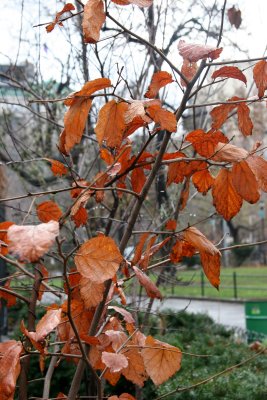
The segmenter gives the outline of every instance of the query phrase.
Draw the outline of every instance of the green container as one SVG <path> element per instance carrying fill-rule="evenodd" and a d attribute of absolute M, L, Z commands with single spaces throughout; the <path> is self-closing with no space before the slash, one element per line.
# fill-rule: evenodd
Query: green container
<path fill-rule="evenodd" d="M 256 332 L 263 335 L 267 335 L 267 301 L 247 301 L 245 304 L 246 324 L 247 331 Z"/>

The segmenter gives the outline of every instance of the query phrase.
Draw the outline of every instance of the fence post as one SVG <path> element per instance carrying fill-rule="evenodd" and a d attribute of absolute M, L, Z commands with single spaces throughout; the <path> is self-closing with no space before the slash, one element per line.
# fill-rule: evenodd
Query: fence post
<path fill-rule="evenodd" d="M 202 270 L 201 273 L 201 296 L 204 297 L 205 295 L 205 289 L 204 274 Z"/>
<path fill-rule="evenodd" d="M 233 285 L 234 293 L 234 297 L 236 300 L 238 296 L 237 295 L 237 277 L 236 272 L 233 272 Z"/>

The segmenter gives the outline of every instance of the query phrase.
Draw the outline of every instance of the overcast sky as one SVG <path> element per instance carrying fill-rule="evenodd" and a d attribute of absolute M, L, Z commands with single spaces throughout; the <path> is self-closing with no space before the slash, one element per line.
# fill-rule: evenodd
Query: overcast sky
<path fill-rule="evenodd" d="M 27 59 L 30 59 L 30 54 L 34 55 L 35 59 L 39 54 L 42 61 L 43 74 L 45 78 L 55 77 L 53 67 L 53 56 L 64 59 L 68 52 L 68 46 L 64 37 L 64 33 L 58 27 L 52 34 L 47 34 L 44 27 L 28 29 L 29 27 L 39 23 L 49 21 L 43 11 L 39 9 L 39 2 L 36 0 L 18 0 L 10 2 L 10 0 L 1 0 L 0 27 L 1 32 L 0 55 L 0 63 L 5 64 L 9 63 L 7 56 L 13 61 L 23 62 Z M 228 0 L 227 5 L 227 9 L 234 5 L 238 5 L 241 10 L 243 19 L 241 27 L 246 29 L 236 30 L 233 26 L 228 34 L 243 50 L 248 49 L 250 57 L 258 57 L 263 55 L 266 48 L 267 40 L 266 27 L 267 5 L 267 0 L 238 0 L 233 2 Z M 53 14 L 63 6 L 56 0 L 40 0 L 42 4 L 46 4 L 48 10 Z M 232 48 L 225 48 L 221 58 L 224 59 L 245 57 Z M 18 38 L 21 29 L 22 31 L 22 38 L 27 32 L 27 40 L 33 44 L 29 47 L 24 40 L 19 44 Z M 42 45 L 40 52 L 38 47 L 33 45 L 38 37 L 39 34 Z M 183 3 L 185 8 L 189 1 L 185 0 Z M 218 0 L 218 4 L 223 4 L 223 0 Z M 215 0 L 206 0 L 205 4 L 210 2 Z M 224 25 L 229 29 L 229 24 Z"/>

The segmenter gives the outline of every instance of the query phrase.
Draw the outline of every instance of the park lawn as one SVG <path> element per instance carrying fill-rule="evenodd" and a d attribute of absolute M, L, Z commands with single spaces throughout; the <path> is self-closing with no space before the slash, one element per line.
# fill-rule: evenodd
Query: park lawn
<path fill-rule="evenodd" d="M 239 267 L 237 268 L 222 268 L 221 273 L 221 282 L 219 292 L 214 287 L 213 288 L 204 274 L 204 297 L 220 299 L 234 299 L 234 271 L 236 274 L 237 299 L 267 299 L 267 267 Z M 202 297 L 201 278 L 202 269 L 188 269 L 183 271 L 179 271 L 176 276 L 179 281 L 175 284 L 175 278 L 170 277 L 169 282 L 161 287 L 161 291 L 163 295 L 171 295 L 185 297 Z"/>

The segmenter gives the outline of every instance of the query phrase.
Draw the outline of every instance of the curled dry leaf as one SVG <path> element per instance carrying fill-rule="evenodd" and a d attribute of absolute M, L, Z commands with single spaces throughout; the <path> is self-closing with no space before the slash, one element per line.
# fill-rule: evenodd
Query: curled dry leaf
<path fill-rule="evenodd" d="M 64 13 L 75 10 L 74 4 L 68 3 L 66 4 L 65 4 L 62 10 L 56 13 L 56 16 L 53 22 L 47 25 L 46 28 L 47 33 L 49 33 L 53 30 L 57 23 L 59 26 L 63 26 L 63 24 L 60 20 L 60 18 Z"/>
<path fill-rule="evenodd" d="M 100 236 L 89 240 L 82 245 L 77 252 L 74 260 L 77 268 L 81 275 L 89 279 L 94 282 L 99 283 L 103 283 L 105 280 L 110 279 L 115 275 L 123 259 L 123 258 L 114 240 L 109 237 L 104 236 Z"/>
<path fill-rule="evenodd" d="M 51 222 L 40 224 L 35 226 L 31 225 L 20 226 L 16 225 L 12 225 L 8 230 L 7 236 L 9 243 L 9 251 L 14 254 L 17 255 L 20 260 L 23 261 L 35 262 L 47 252 L 54 242 L 56 237 L 59 235 L 59 226 L 58 222 L 54 221 L 49 221 Z"/>
<path fill-rule="evenodd" d="M 267 88 L 267 62 L 266 60 L 262 60 L 258 62 L 257 62 L 253 69 L 253 75 L 256 86 L 258 90 L 258 95 L 260 98 L 264 96 L 264 93 Z"/>
<path fill-rule="evenodd" d="M 257 180 L 254 174 L 246 161 L 242 161 L 234 164 L 232 170 L 232 175 L 233 185 L 240 196 L 246 201 L 252 204 L 256 203 L 260 197 L 259 189 Z"/>
<path fill-rule="evenodd" d="M 221 162 L 222 161 L 230 162 L 234 162 L 247 158 L 249 154 L 245 149 L 237 147 L 237 146 L 227 143 L 223 143 L 219 142 L 215 148 L 215 154 L 212 158 L 213 160 Z"/>
<path fill-rule="evenodd" d="M 105 335 L 109 338 L 112 345 L 112 347 L 114 351 L 118 351 L 126 342 L 128 338 L 126 334 L 125 333 L 121 331 L 111 330 L 106 330 L 105 333 Z"/>
<path fill-rule="evenodd" d="M 201 59 L 211 58 L 212 60 L 217 59 L 220 55 L 222 51 L 222 48 L 218 48 L 211 46 L 197 44 L 191 43 L 187 43 L 183 40 L 179 40 L 178 46 L 179 54 L 185 59 L 186 59 L 191 62 L 196 62 Z"/>
<path fill-rule="evenodd" d="M 251 155 L 246 160 L 249 166 L 256 177 L 257 180 L 260 188 L 262 190 L 267 193 L 267 161 L 261 157 L 256 155 Z"/>
<path fill-rule="evenodd" d="M 212 255 L 221 253 L 219 251 L 214 244 L 207 239 L 205 235 L 196 228 L 194 227 L 188 227 L 184 232 L 184 239 L 190 243 L 193 246 L 200 252 L 207 252 Z"/>
<path fill-rule="evenodd" d="M 138 279 L 140 284 L 144 287 L 146 291 L 148 296 L 151 298 L 155 298 L 162 299 L 162 296 L 159 290 L 146 274 L 143 273 L 138 267 L 134 266 L 133 265 L 133 269 Z"/>
<path fill-rule="evenodd" d="M 131 341 L 129 342 L 128 342 L 124 349 L 122 349 L 121 353 L 127 357 L 128 361 L 128 367 L 123 369 L 122 372 L 121 370 L 123 376 L 124 375 L 126 379 L 141 387 L 143 387 L 145 382 L 148 378 L 145 368 L 143 359 L 141 353 L 140 348 L 135 348 L 127 347 L 128 345 L 131 346 L 131 344 L 136 345 L 136 343 L 132 341 Z"/>
<path fill-rule="evenodd" d="M 192 245 L 185 241 L 179 239 L 172 248 L 171 251 L 170 255 L 170 259 L 173 263 L 177 263 L 181 261 L 183 258 L 184 257 L 191 257 L 195 254 L 196 250 Z"/>
<path fill-rule="evenodd" d="M 133 169 L 131 176 L 131 182 L 132 188 L 134 192 L 140 194 L 143 188 L 146 181 L 146 177 L 144 173 L 144 169 L 140 167 L 141 168 L 137 168 Z"/>
<path fill-rule="evenodd" d="M 128 108 L 126 112 L 125 113 L 125 122 L 126 124 L 130 124 L 133 120 L 135 118 L 139 116 L 140 117 L 146 122 L 148 123 L 152 122 L 150 118 L 146 115 L 146 108 L 149 106 L 156 105 L 161 106 L 161 104 L 160 100 L 155 99 L 151 100 L 134 100 L 130 99 L 129 102 Z"/>
<path fill-rule="evenodd" d="M 128 366 L 128 361 L 126 357 L 122 354 L 119 354 L 107 352 L 104 351 L 102 354 L 101 359 L 104 364 L 109 368 L 111 373 L 119 372 Z"/>
<path fill-rule="evenodd" d="M 221 77 L 237 79 L 245 83 L 246 85 L 247 81 L 246 77 L 244 74 L 238 67 L 232 66 L 224 66 L 219 69 L 213 72 L 212 77 L 212 79 L 217 79 L 215 78 Z"/>
<path fill-rule="evenodd" d="M 85 43 L 95 43 L 99 41 L 100 35 L 100 31 L 105 21 L 106 17 L 104 10 L 104 4 L 103 0 L 88 0 L 84 7 L 84 12 L 82 25 L 83 29 L 84 39 Z"/>
<path fill-rule="evenodd" d="M 152 380 L 155 385 L 159 385 L 169 379 L 173 374 L 179 370 L 181 366 L 182 352 L 178 348 L 157 340 L 150 336 L 147 336 L 145 343 L 145 348 L 141 352 L 144 362 L 147 373 Z"/>
<path fill-rule="evenodd" d="M 37 215 L 40 221 L 45 223 L 51 221 L 59 221 L 62 215 L 62 212 L 59 206 L 55 202 L 51 201 L 47 201 L 42 203 L 41 203 L 36 207 Z"/>
<path fill-rule="evenodd" d="M 154 73 L 152 77 L 152 79 L 147 91 L 144 96 L 144 97 L 152 99 L 156 97 L 160 89 L 170 83 L 173 82 L 172 75 L 169 73 L 165 71 L 159 71 L 155 73 Z"/>
<path fill-rule="evenodd" d="M 242 204 L 242 198 L 237 192 L 233 184 L 232 176 L 232 172 L 226 169 L 221 169 L 219 173 L 215 179 L 212 189 L 213 203 L 218 213 L 222 215 L 227 221 L 234 217 L 238 213 L 241 208 Z"/>
<path fill-rule="evenodd" d="M 125 102 L 121 102 L 117 103 L 115 100 L 111 100 L 104 105 L 100 110 L 95 131 L 99 145 L 101 146 L 104 141 L 108 147 L 112 148 L 116 147 L 120 147 L 121 143 L 123 139 L 123 134 L 126 128 L 125 117 L 126 110 L 128 109 L 128 104 Z"/>
<path fill-rule="evenodd" d="M 131 313 L 123 308 L 116 306 L 109 306 L 108 309 L 112 309 L 123 316 L 123 317 L 126 322 L 131 324 L 135 323 L 135 321 Z"/>
<path fill-rule="evenodd" d="M 232 26 L 234 25 L 237 30 L 240 26 L 242 21 L 241 15 L 241 11 L 240 10 L 235 8 L 235 6 L 234 6 L 229 9 L 228 9 L 227 13 L 229 21 Z"/>
<path fill-rule="evenodd" d="M 51 309 L 47 311 L 47 312 L 38 323 L 36 327 L 36 332 L 29 332 L 25 326 L 23 320 L 21 323 L 21 330 L 30 340 L 35 348 L 41 352 L 45 352 L 44 351 L 46 344 L 44 340 L 48 334 L 52 332 L 59 324 L 61 320 L 61 308 L 57 309 Z"/>
<path fill-rule="evenodd" d="M 0 343 L 0 355 L 1 359 L 0 364 L 0 381 L 1 399 L 6 400 L 13 400 L 16 387 L 16 382 L 21 370 L 20 361 L 20 355 L 23 351 L 23 347 L 21 343 L 14 340 Z"/>

